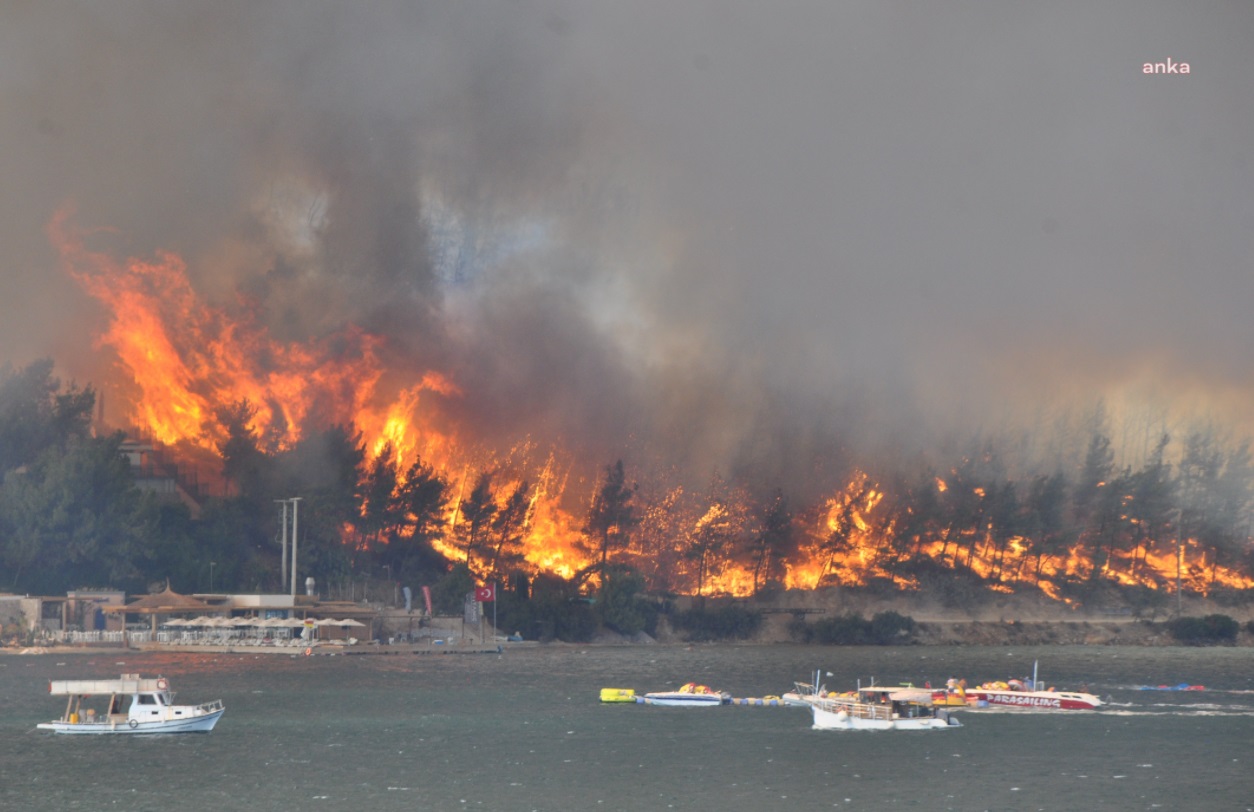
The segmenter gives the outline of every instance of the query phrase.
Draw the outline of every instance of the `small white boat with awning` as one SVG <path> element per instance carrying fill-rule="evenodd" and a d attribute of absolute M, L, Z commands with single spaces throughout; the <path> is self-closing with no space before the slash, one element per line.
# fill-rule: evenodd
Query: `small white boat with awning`
<path fill-rule="evenodd" d="M 707 686 L 694 683 L 688 683 L 675 691 L 645 693 L 643 698 L 644 704 L 677 707 L 717 707 L 729 703 L 731 698 L 730 694 L 724 692 L 712 690 Z"/>
<path fill-rule="evenodd" d="M 96 680 L 53 680 L 48 687 L 51 695 L 68 697 L 65 713 L 61 719 L 39 724 L 38 728 L 64 734 L 128 734 L 210 732 L 224 713 L 224 706 L 220 700 L 198 705 L 175 705 L 167 678 L 143 678 L 136 674 L 123 674 L 120 679 Z"/>

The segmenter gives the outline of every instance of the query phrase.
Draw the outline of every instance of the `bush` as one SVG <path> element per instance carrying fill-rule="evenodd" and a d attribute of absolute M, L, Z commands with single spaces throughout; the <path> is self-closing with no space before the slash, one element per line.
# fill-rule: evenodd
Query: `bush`
<path fill-rule="evenodd" d="M 871 633 L 870 623 L 856 613 L 849 614 L 815 622 L 811 627 L 808 642 L 832 645 L 861 645 L 869 642 Z"/>
<path fill-rule="evenodd" d="M 556 635 L 558 639 L 567 642 L 589 642 L 593 637 L 597 628 L 597 623 L 591 606 L 585 603 L 577 602 L 569 603 L 564 611 L 556 617 Z"/>
<path fill-rule="evenodd" d="M 908 642 L 916 627 L 915 621 L 911 617 L 902 615 L 894 611 L 886 611 L 873 616 L 870 625 L 870 635 L 872 642 L 878 645 L 888 645 L 900 642 Z"/>
<path fill-rule="evenodd" d="M 831 645 L 889 645 L 911 642 L 916 623 L 912 618 L 892 611 L 875 614 L 870 622 L 854 612 L 809 624 L 801 619 L 794 620 L 789 625 L 790 634 L 801 642 Z"/>
<path fill-rule="evenodd" d="M 738 606 L 730 606 L 718 609 L 696 608 L 676 614 L 672 621 L 674 626 L 687 632 L 689 639 L 700 642 L 726 639 L 747 639 L 760 627 L 762 619 L 761 612 Z"/>
<path fill-rule="evenodd" d="M 787 630 L 790 637 L 794 640 L 805 643 L 811 642 L 811 627 L 803 615 L 794 615 L 787 625 Z"/>
<path fill-rule="evenodd" d="M 1219 606 L 1227 608 L 1244 608 L 1254 601 L 1254 589 L 1219 588 L 1212 591 L 1209 597 Z"/>
<path fill-rule="evenodd" d="M 463 613 L 467 593 L 473 591 L 476 585 L 474 578 L 466 564 L 458 563 L 436 581 L 431 590 L 433 607 L 433 613 L 437 615 L 459 615 Z"/>
<path fill-rule="evenodd" d="M 1239 628 L 1238 622 L 1227 615 L 1214 614 L 1201 617 L 1182 617 L 1171 620 L 1166 624 L 1169 632 L 1176 640 L 1189 645 L 1203 645 L 1235 641 Z"/>
<path fill-rule="evenodd" d="M 1134 615 L 1139 618 L 1146 617 L 1153 619 L 1166 610 L 1170 598 L 1164 591 L 1144 586 L 1131 586 L 1123 589 L 1123 599 L 1132 610 Z"/>
<path fill-rule="evenodd" d="M 631 636 L 644 630 L 652 635 L 656 633 L 657 617 L 656 606 L 644 599 L 644 579 L 636 570 L 621 565 L 608 568 L 606 578 L 594 607 L 596 616 L 603 625 L 621 634 Z"/>

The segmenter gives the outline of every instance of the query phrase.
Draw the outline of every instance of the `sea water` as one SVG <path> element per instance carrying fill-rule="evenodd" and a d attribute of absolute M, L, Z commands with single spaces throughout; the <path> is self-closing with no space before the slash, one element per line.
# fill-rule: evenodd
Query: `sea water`
<path fill-rule="evenodd" d="M 552 645 L 506 649 L 500 654 L 332 656 L 128 652 L 0 657 L 0 810 L 258 810 L 719 810 L 1254 810 L 1254 650 L 1233 648 L 971 647 L 646 646 L 610 647 Z M 784 707 L 663 708 L 598 702 L 601 687 L 667 690 L 693 681 L 746 698 L 780 694 L 819 671 L 829 689 L 842 690 L 870 682 L 942 685 L 950 676 L 982 681 L 1031 676 L 1034 661 L 1044 682 L 1062 689 L 1085 689 L 1111 701 L 1099 712 L 962 711 L 963 727 L 936 731 L 842 732 L 813 730 L 807 709 Z M 228 711 L 213 733 L 154 736 L 58 736 L 34 727 L 61 714 L 64 700 L 47 695 L 49 679 L 112 678 L 124 672 L 168 676 L 182 703 L 222 699 Z M 1205 691 L 1145 691 L 1141 685 L 1205 685 Z"/>

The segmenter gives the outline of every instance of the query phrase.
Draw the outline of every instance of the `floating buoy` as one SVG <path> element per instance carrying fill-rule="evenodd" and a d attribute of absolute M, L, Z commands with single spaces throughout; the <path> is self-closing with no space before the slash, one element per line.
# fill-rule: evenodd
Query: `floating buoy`
<path fill-rule="evenodd" d="M 613 703 L 622 702 L 626 703 L 635 702 L 636 698 L 634 689 L 614 688 L 602 688 L 600 694 L 600 702 Z"/>
<path fill-rule="evenodd" d="M 312 649 L 311 647 L 307 647 L 304 651 L 304 655 L 307 656 L 311 656 L 312 654 Z"/>

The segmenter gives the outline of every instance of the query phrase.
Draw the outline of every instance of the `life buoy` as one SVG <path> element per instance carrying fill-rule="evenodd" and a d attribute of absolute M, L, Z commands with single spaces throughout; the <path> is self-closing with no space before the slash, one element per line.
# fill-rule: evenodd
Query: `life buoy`
<path fill-rule="evenodd" d="M 130 719 L 128 723 L 131 729 L 135 729 L 138 725 L 138 721 L 135 719 Z"/>
<path fill-rule="evenodd" d="M 311 656 L 312 654 L 312 648 L 308 647 L 304 650 L 304 655 L 307 656 Z"/>
<path fill-rule="evenodd" d="M 157 686 L 159 690 L 168 690 L 169 687 L 168 680 L 164 678 L 159 678 L 157 681 Z"/>

